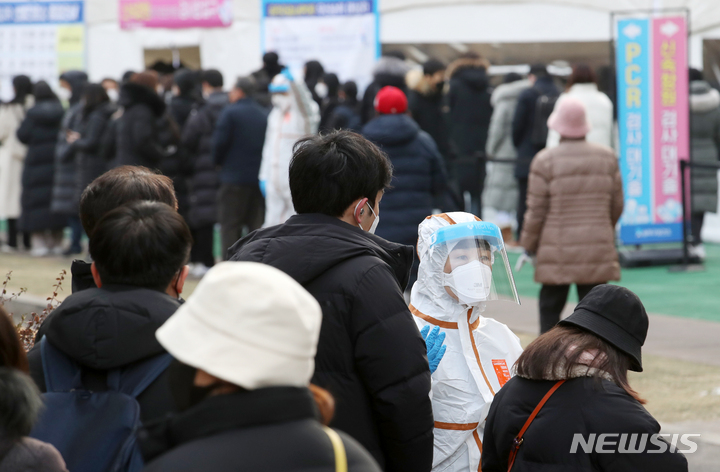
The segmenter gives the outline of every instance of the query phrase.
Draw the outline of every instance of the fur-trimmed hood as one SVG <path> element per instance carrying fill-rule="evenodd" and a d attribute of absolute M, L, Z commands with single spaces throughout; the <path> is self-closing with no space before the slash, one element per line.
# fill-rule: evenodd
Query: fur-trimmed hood
<path fill-rule="evenodd" d="M 446 76 L 450 79 L 454 78 L 457 74 L 463 70 L 468 69 L 482 69 L 486 72 L 490 65 L 488 61 L 484 58 L 474 59 L 466 58 L 462 58 L 454 61 L 449 65 L 446 71 Z"/>
<path fill-rule="evenodd" d="M 373 74 L 376 78 L 381 75 L 401 77 L 403 81 L 410 68 L 403 60 L 394 57 L 384 56 L 379 59 L 373 70 Z"/>
<path fill-rule="evenodd" d="M 442 89 L 432 85 L 426 76 L 420 71 L 420 76 L 411 79 L 412 72 L 408 74 L 407 81 L 410 88 L 421 95 L 428 97 L 436 96 L 442 93 Z"/>
<path fill-rule="evenodd" d="M 452 81 L 458 80 L 464 82 L 470 87 L 476 90 L 486 90 L 489 86 L 489 80 L 487 74 L 487 69 L 489 64 L 486 60 L 482 59 L 459 59 L 451 63 L 447 70 L 447 77 Z"/>
<path fill-rule="evenodd" d="M 693 81 L 690 85 L 690 110 L 694 113 L 706 113 L 720 107 L 720 92 L 710 86 L 709 82 L 703 81 Z"/>
<path fill-rule="evenodd" d="M 524 80 L 519 80 L 514 82 L 502 84 L 496 87 L 493 92 L 491 99 L 491 104 L 495 107 L 500 102 L 504 100 L 517 100 L 520 94 L 526 89 L 532 86 L 531 82 L 526 79 Z"/>
<path fill-rule="evenodd" d="M 150 108 L 155 116 L 160 117 L 165 113 L 166 105 L 162 98 L 153 90 L 145 86 L 134 83 L 126 83 L 121 88 L 120 92 L 119 105 L 127 109 L 138 104 L 144 104 Z"/>

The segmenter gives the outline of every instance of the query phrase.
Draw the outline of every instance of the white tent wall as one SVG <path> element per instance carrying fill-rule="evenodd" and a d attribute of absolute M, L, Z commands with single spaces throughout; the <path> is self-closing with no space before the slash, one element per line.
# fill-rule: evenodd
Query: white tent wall
<path fill-rule="evenodd" d="M 236 77 L 250 73 L 261 66 L 260 23 L 260 1 L 236 0 L 233 5 L 234 21 L 229 28 L 193 28 L 183 29 L 143 28 L 131 30 L 120 29 L 118 14 L 119 10 L 118 0 L 86 0 L 86 5 L 88 72 L 91 80 L 97 81 L 105 77 L 119 78 L 126 70 L 140 70 L 144 68 L 143 49 L 199 46 L 203 68 L 214 68 L 220 70 L 226 78 L 226 83 L 232 83 Z"/>

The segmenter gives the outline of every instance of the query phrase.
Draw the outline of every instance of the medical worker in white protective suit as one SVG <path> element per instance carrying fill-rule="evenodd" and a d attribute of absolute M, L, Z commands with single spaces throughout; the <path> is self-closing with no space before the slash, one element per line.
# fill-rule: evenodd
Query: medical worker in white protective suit
<path fill-rule="evenodd" d="M 439 326 L 445 337 L 446 352 L 432 376 L 432 402 L 435 421 L 434 440 L 433 472 L 448 471 L 479 471 L 484 423 L 494 395 L 510 379 L 512 366 L 523 351 L 518 338 L 503 323 L 481 316 L 488 305 L 503 300 L 515 303 L 519 301 L 500 230 L 495 224 L 481 221 L 472 214 L 459 212 L 430 216 L 419 226 L 418 253 L 420 261 L 417 281 L 412 288 L 410 309 L 420 330 Z"/>
<path fill-rule="evenodd" d="M 320 119 L 319 108 L 302 80 L 295 81 L 287 68 L 282 73 L 275 76 L 269 87 L 273 108 L 269 115 L 259 177 L 261 189 L 265 197 L 266 212 L 263 226 L 268 227 L 284 223 L 289 217 L 295 214 L 289 186 L 289 166 L 293 153 L 293 146 L 300 138 L 317 132 Z"/>

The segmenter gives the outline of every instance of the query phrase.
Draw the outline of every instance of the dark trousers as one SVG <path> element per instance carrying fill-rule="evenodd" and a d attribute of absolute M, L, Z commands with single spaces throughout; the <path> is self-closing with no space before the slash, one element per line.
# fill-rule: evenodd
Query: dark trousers
<path fill-rule="evenodd" d="M 214 247 L 214 225 L 204 227 L 192 229 L 191 231 L 194 242 L 191 252 L 191 262 L 196 263 L 201 263 L 208 267 L 214 266 L 215 260 L 213 251 Z"/>
<path fill-rule="evenodd" d="M 82 252 L 82 248 L 81 244 L 82 236 L 84 232 L 79 216 L 72 216 L 68 218 L 67 223 L 71 231 L 71 244 L 69 249 L 70 253 L 78 253 Z"/>
<path fill-rule="evenodd" d="M 543 284 L 540 293 L 539 301 L 540 319 L 540 333 L 544 333 L 554 327 L 558 323 L 562 311 L 567 301 L 570 285 L 549 285 Z M 600 284 L 577 284 L 578 298 L 580 302 L 590 291 L 591 289 Z"/>
<path fill-rule="evenodd" d="M 473 156 L 471 157 L 464 157 L 456 159 L 453 164 L 453 174 L 459 188 L 461 195 L 465 192 L 469 192 L 471 199 L 471 207 L 469 211 L 482 219 L 482 197 L 486 175 L 486 164 L 484 156 Z"/>
<path fill-rule="evenodd" d="M 7 245 L 13 248 L 18 248 L 18 219 L 15 218 L 7 220 Z M 30 249 L 31 245 L 29 233 L 24 232 L 22 233 L 23 239 L 23 244 L 26 249 Z"/>
<path fill-rule="evenodd" d="M 692 213 L 690 222 L 692 239 L 692 244 L 698 245 L 702 243 L 701 234 L 704 218 L 705 212 L 699 213 Z"/>
<path fill-rule="evenodd" d="M 218 219 L 221 226 L 222 256 L 226 261 L 228 257 L 227 250 L 237 241 L 243 237 L 243 231 L 246 227 L 248 233 L 260 228 L 263 223 L 265 211 L 265 201 L 257 184 L 245 185 L 222 184 L 218 192 Z"/>
<path fill-rule="evenodd" d="M 521 237 L 523 225 L 524 218 L 527 208 L 527 200 L 528 178 L 517 178 L 518 186 L 518 191 L 517 216 L 517 240 L 519 241 Z"/>

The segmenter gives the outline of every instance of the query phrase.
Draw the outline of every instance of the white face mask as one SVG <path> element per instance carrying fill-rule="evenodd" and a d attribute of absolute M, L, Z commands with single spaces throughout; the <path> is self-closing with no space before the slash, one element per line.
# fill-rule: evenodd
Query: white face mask
<path fill-rule="evenodd" d="M 375 213 L 371 206 L 368 203 L 368 206 L 375 217 L 375 218 L 368 231 L 369 233 L 374 234 L 376 230 L 379 223 L 379 216 L 375 214 Z M 355 213 L 357 213 L 357 209 L 360 204 L 360 202 L 359 202 L 357 207 L 356 205 Z M 362 225 L 358 222 L 359 227 L 363 230 Z"/>
<path fill-rule="evenodd" d="M 112 88 L 112 89 L 107 90 L 107 94 L 111 102 L 117 102 L 119 98 L 119 95 L 117 89 Z"/>
<path fill-rule="evenodd" d="M 62 101 L 69 101 L 72 95 L 71 91 L 63 87 L 59 87 L 61 88 L 57 91 L 57 94 L 58 98 Z"/>
<path fill-rule="evenodd" d="M 322 82 L 318 82 L 315 87 L 315 91 L 319 98 L 323 99 L 327 97 L 329 92 L 328 87 L 325 83 Z"/>
<path fill-rule="evenodd" d="M 271 98 L 272 104 L 276 107 L 283 111 L 287 111 L 290 109 L 292 102 L 291 103 L 292 98 L 290 95 L 280 94 L 273 94 Z"/>
<path fill-rule="evenodd" d="M 492 269 L 479 261 L 475 260 L 456 268 L 449 274 L 443 273 L 444 285 L 451 288 L 457 297 L 459 302 L 465 305 L 472 306 L 477 305 L 487 300 L 490 292 L 492 277 Z"/>

